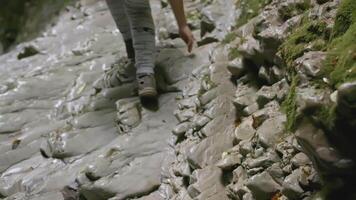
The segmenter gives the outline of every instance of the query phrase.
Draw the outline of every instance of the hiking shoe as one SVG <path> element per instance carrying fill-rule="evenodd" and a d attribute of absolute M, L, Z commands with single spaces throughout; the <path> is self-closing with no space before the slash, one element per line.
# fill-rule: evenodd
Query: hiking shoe
<path fill-rule="evenodd" d="M 109 70 L 105 71 L 105 72 L 101 78 L 94 83 L 94 88 L 100 89 L 107 88 L 111 88 L 119 86 L 125 83 L 133 82 L 135 78 L 136 69 L 135 69 L 134 65 L 130 60 L 126 58 L 121 58 L 117 63 L 113 64 Z"/>
<path fill-rule="evenodd" d="M 156 83 L 155 78 L 153 74 L 145 74 L 141 75 L 137 75 L 138 89 L 138 93 L 140 97 L 145 98 L 155 98 L 158 94 L 156 88 Z"/>

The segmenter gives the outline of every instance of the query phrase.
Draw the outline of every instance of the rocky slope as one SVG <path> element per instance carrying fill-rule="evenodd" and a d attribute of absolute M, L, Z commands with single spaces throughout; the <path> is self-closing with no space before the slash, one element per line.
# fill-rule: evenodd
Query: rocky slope
<path fill-rule="evenodd" d="M 73 199 L 94 200 L 142 199 L 209 200 L 235 199 L 239 200 L 292 199 L 354 199 L 354 161 L 355 103 L 356 90 L 355 77 L 355 5 L 352 0 L 309 0 L 264 0 L 186 1 L 188 17 L 199 44 L 192 54 L 186 54 L 184 44 L 177 37 L 177 28 L 172 22 L 173 16 L 165 0 L 152 0 L 152 7 L 157 28 L 157 78 L 160 90 L 159 109 L 155 111 L 143 107 L 136 96 L 136 84 L 131 77 L 122 80 L 117 87 L 98 90 L 93 86 L 112 69 L 124 70 L 120 62 L 124 54 L 124 45 L 112 20 L 104 1 L 83 1 L 63 11 L 55 26 L 49 28 L 39 37 L 29 42 L 20 44 L 15 49 L 0 57 L 0 196 L 5 200 Z"/>

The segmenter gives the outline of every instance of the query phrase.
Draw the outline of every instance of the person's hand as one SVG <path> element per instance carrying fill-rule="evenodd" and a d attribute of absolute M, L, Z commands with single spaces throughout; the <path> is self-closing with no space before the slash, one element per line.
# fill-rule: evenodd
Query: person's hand
<path fill-rule="evenodd" d="M 186 43 L 189 54 L 192 50 L 193 46 L 195 40 L 191 30 L 188 25 L 181 27 L 179 30 L 180 37 L 182 38 L 185 43 Z"/>

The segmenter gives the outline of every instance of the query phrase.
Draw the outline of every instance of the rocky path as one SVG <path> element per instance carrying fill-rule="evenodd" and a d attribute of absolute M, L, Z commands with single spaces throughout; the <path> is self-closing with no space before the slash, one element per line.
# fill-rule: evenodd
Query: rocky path
<path fill-rule="evenodd" d="M 9 199 L 62 199 L 77 195 L 79 190 L 86 199 L 106 199 L 117 196 L 113 199 L 123 199 L 143 196 L 152 193 L 160 187 L 163 168 L 168 166 L 169 156 L 172 152 L 175 139 L 171 132 L 177 121 L 173 114 L 176 107 L 176 98 L 179 93 L 166 91 L 159 98 L 159 110 L 155 112 L 142 107 L 133 89 L 135 84 L 130 82 L 117 87 L 99 91 L 93 88 L 94 82 L 102 76 L 120 57 L 124 56 L 124 46 L 119 33 L 115 26 L 104 1 L 86 4 L 84 0 L 82 6 L 68 7 L 55 26 L 51 27 L 40 37 L 32 41 L 20 45 L 9 53 L 1 56 L 0 77 L 0 153 L 0 195 Z M 197 49 L 197 54 L 193 56 L 185 55 L 183 45 L 178 40 L 162 41 L 158 59 L 163 88 L 170 85 L 180 88 L 184 86 L 191 71 L 205 63 L 211 46 Z M 160 2 L 152 1 L 155 17 L 162 12 Z"/>
<path fill-rule="evenodd" d="M 51 26 L 37 39 L 19 45 L 9 53 L 0 56 L 0 199 L 9 200 L 107 200 L 135 199 L 146 200 L 226 200 L 299 200 L 320 199 L 330 191 L 337 189 L 346 191 L 342 184 L 353 186 L 354 161 L 344 156 L 332 143 L 336 141 L 347 144 L 353 143 L 335 135 L 345 133 L 339 126 L 354 127 L 354 107 L 355 82 L 345 83 L 337 89 L 319 87 L 312 81 L 318 79 L 328 85 L 328 76 L 320 78 L 326 53 L 318 47 L 325 42 L 321 35 L 329 34 L 338 11 L 339 1 L 272 0 L 267 2 L 259 1 L 211 0 L 207 1 L 187 0 L 186 4 L 189 23 L 192 27 L 199 45 L 191 55 L 186 53 L 184 44 L 177 36 L 177 28 L 172 22 L 174 18 L 165 0 L 151 0 L 157 31 L 157 80 L 161 92 L 158 110 L 147 109 L 141 105 L 135 90 L 136 84 L 130 77 L 112 88 L 96 89 L 95 85 L 112 68 L 122 70 L 123 66 L 118 63 L 124 56 L 124 45 L 104 1 L 81 0 L 74 6 L 70 6 L 60 15 L 58 23 Z M 333 135 L 323 124 L 328 124 L 334 110 L 337 124 Z M 339 139 L 329 141 L 331 135 Z M 317 193 L 326 185 L 324 192 Z"/>

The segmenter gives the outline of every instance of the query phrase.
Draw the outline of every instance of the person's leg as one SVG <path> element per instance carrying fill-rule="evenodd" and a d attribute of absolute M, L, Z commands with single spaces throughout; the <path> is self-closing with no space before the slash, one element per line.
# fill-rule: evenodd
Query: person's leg
<path fill-rule="evenodd" d="M 125 10 L 125 0 L 106 0 L 107 4 L 117 26 L 123 37 L 125 43 L 127 55 L 130 60 L 134 62 L 135 58 L 135 52 L 133 47 L 133 43 L 131 31 L 131 27 Z"/>
<path fill-rule="evenodd" d="M 149 74 L 152 75 L 154 74 L 154 69 L 155 47 L 155 31 L 149 0 L 125 0 L 125 10 L 128 17 L 128 20 L 131 26 L 131 32 L 133 40 L 133 44 L 135 51 L 135 64 L 137 71 L 137 75 Z"/>

